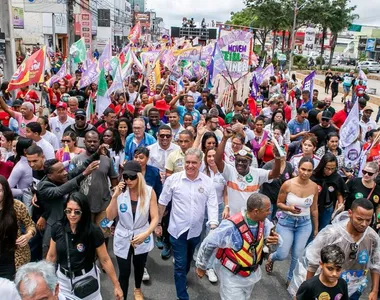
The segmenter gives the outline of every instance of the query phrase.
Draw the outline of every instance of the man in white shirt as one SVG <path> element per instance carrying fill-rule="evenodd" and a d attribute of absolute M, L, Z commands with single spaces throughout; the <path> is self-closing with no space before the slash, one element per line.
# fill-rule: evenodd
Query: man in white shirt
<path fill-rule="evenodd" d="M 213 230 L 218 224 L 218 203 L 215 189 L 212 179 L 199 171 L 201 165 L 203 153 L 199 149 L 191 148 L 186 151 L 185 158 L 185 170 L 172 175 L 166 180 L 163 190 L 159 199 L 159 222 L 156 231 L 157 236 L 161 236 L 162 232 L 161 221 L 167 205 L 172 201 L 172 207 L 169 224 L 170 242 L 172 245 L 175 262 L 174 263 L 174 276 L 177 294 L 177 298 L 182 299 L 190 299 L 186 289 L 187 281 L 187 274 L 190 269 L 190 265 L 195 248 L 200 241 L 200 237 L 207 207 L 208 225 Z"/>
<path fill-rule="evenodd" d="M 254 192 L 258 192 L 261 185 L 266 182 L 271 182 L 272 179 L 276 178 L 280 175 L 281 159 L 275 146 L 274 148 L 275 162 L 272 170 L 265 170 L 252 167 L 251 166 L 253 155 L 250 150 L 241 150 L 235 154 L 235 167 L 225 163 L 223 160 L 224 153 L 227 140 L 233 136 L 232 130 L 225 130 L 223 138 L 217 149 L 215 157 L 215 161 L 219 171 L 227 182 L 227 193 L 229 201 L 228 205 L 225 205 L 224 212 L 227 215 L 233 215 L 241 211 L 241 209 L 246 207 L 246 203 L 249 196 Z"/>
<path fill-rule="evenodd" d="M 63 133 L 67 127 L 75 123 L 74 119 L 68 116 L 67 108 L 67 104 L 63 102 L 59 102 L 56 107 L 57 115 L 58 116 L 50 118 L 50 122 L 49 123 L 51 130 L 51 132 L 55 134 L 59 142 L 60 141 L 61 141 Z"/>
<path fill-rule="evenodd" d="M 362 132 L 361 139 L 364 143 L 365 141 L 365 136 L 367 132 L 373 129 L 377 129 L 377 125 L 375 121 L 373 120 L 371 120 L 371 115 L 373 112 L 373 108 L 372 110 L 371 106 L 365 106 L 362 112 L 362 116 L 360 121 L 359 124 L 361 128 Z"/>
<path fill-rule="evenodd" d="M 147 147 L 150 151 L 148 164 L 158 168 L 161 173 L 165 174 L 165 163 L 169 154 L 176 150 L 180 148 L 179 146 L 171 142 L 172 140 L 172 129 L 167 125 L 163 125 L 159 127 L 157 135 L 158 142 L 154 144 Z"/>
<path fill-rule="evenodd" d="M 41 127 L 40 123 L 36 122 L 31 122 L 26 125 L 26 137 L 32 139 L 36 144 L 38 146 L 42 149 L 46 160 L 53 159 L 55 158 L 55 154 L 53 146 L 46 140 L 41 137 L 42 128 Z"/>
<path fill-rule="evenodd" d="M 187 94 L 193 97 L 195 102 L 199 101 L 198 100 L 201 96 L 201 95 L 197 90 L 197 84 L 194 82 L 190 82 L 189 89 L 189 90 Z"/>

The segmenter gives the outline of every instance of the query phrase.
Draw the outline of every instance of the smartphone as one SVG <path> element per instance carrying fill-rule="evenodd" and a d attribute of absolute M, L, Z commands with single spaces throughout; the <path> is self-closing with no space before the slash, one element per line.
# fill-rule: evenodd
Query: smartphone
<path fill-rule="evenodd" d="M 273 225 L 275 226 L 271 228 L 270 232 L 270 236 L 274 236 L 274 234 L 276 231 L 276 225 Z"/>
<path fill-rule="evenodd" d="M 295 209 L 299 211 L 301 211 L 301 208 L 297 207 L 299 206 L 294 206 Z"/>

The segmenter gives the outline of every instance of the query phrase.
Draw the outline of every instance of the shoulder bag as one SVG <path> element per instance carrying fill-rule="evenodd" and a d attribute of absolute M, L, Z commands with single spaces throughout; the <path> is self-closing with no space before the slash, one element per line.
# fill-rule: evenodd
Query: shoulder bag
<path fill-rule="evenodd" d="M 69 248 L 68 235 L 66 231 L 65 233 L 66 248 L 67 256 L 68 267 L 69 269 L 70 281 L 72 289 L 72 293 L 76 296 L 82 299 L 96 292 L 99 288 L 99 284 L 97 278 L 93 277 L 94 276 L 89 275 L 73 284 L 72 279 L 71 261 L 70 260 Z M 95 264 L 95 269 L 96 275 L 98 275 L 96 266 Z"/>

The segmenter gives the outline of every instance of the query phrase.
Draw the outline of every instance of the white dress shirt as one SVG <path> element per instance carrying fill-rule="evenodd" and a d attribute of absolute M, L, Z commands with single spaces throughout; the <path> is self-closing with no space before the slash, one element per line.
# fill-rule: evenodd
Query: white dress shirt
<path fill-rule="evenodd" d="M 207 206 L 208 220 L 208 224 L 213 224 L 218 225 L 218 202 L 214 185 L 212 179 L 203 173 L 199 173 L 198 177 L 194 181 L 187 178 L 185 171 L 173 174 L 166 179 L 163 189 L 159 199 L 159 204 L 166 206 L 172 201 L 172 207 L 168 231 L 173 237 L 177 239 L 188 230 L 187 240 L 201 235 L 205 215 L 206 206 Z"/>
<path fill-rule="evenodd" d="M 174 151 L 179 149 L 181 148 L 177 145 L 173 143 L 170 144 L 169 148 L 165 150 L 161 148 L 158 142 L 155 143 L 147 147 L 150 151 L 148 165 L 151 165 L 157 168 L 162 172 L 165 172 L 165 165 L 168 155 Z"/>

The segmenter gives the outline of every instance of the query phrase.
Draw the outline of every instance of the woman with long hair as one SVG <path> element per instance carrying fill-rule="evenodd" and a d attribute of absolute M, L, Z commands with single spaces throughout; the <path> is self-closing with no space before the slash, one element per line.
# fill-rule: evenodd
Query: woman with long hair
<path fill-rule="evenodd" d="M 285 181 L 281 187 L 278 197 L 277 204 L 279 210 L 281 210 L 281 214 L 279 217 L 276 230 L 283 240 L 283 244 L 273 253 L 269 257 L 265 267 L 267 272 L 270 273 L 273 271 L 273 263 L 276 261 L 281 261 L 286 259 L 291 250 L 291 261 L 287 277 L 287 286 L 292 278 L 294 269 L 298 259 L 305 247 L 314 227 L 313 237 L 318 233 L 318 186 L 310 178 L 312 174 L 314 161 L 311 157 L 303 157 L 300 161 L 298 167 L 299 175 L 294 178 Z"/>
<path fill-rule="evenodd" d="M 333 153 L 327 152 L 321 159 L 320 163 L 314 171 L 311 180 L 315 182 L 318 186 L 319 195 L 318 196 L 318 213 L 319 219 L 318 223 L 319 225 L 318 231 L 320 231 L 330 223 L 333 212 L 344 204 L 344 199 L 347 192 L 347 187 L 344 181 L 337 171 L 338 169 L 338 162 L 336 157 Z"/>
<path fill-rule="evenodd" d="M 30 187 L 33 181 L 32 170 L 28 163 L 25 154 L 26 149 L 30 147 L 33 143 L 32 139 L 27 138 L 19 137 L 18 141 L 16 145 L 16 150 L 15 165 L 8 179 L 9 184 L 12 190 L 13 196 L 21 198 L 23 195 L 24 190 Z M 31 203 L 24 203 L 27 207 L 30 212 L 31 210 Z"/>
<path fill-rule="evenodd" d="M 252 150 L 255 156 L 257 157 L 258 152 L 265 142 L 268 136 L 268 132 L 264 129 L 264 125 L 265 121 L 264 117 L 260 116 L 257 116 L 254 122 L 255 127 L 253 131 L 254 137 L 255 138 L 250 141 L 252 148 Z"/>
<path fill-rule="evenodd" d="M 265 131 L 269 132 L 273 132 L 274 128 L 275 125 L 280 124 L 285 127 L 285 131 L 283 135 L 284 137 L 284 144 L 289 145 L 290 143 L 290 132 L 288 127 L 287 126 L 285 118 L 285 114 L 283 110 L 281 109 L 277 109 L 277 110 L 273 112 L 270 123 L 265 126 L 264 129 Z"/>
<path fill-rule="evenodd" d="M 120 287 L 114 267 L 106 249 L 104 237 L 103 233 L 100 228 L 91 222 L 91 214 L 87 198 L 85 195 L 79 192 L 73 192 L 68 198 L 64 206 L 64 215 L 61 221 L 60 221 L 53 226 L 49 249 L 46 260 L 57 264 L 57 274 L 60 290 L 60 294 L 68 296 L 72 295 L 73 286 L 77 282 L 90 276 L 94 277 L 98 282 L 98 289 L 81 299 L 90 300 L 98 300 L 102 299 L 100 291 L 100 278 L 95 261 L 98 258 L 101 265 L 114 285 L 114 294 L 116 299 L 122 299 L 123 293 Z M 68 262 L 68 254 L 70 259 L 70 265 Z"/>
<path fill-rule="evenodd" d="M 119 133 L 118 129 L 114 128 L 107 128 L 103 133 L 100 138 L 100 144 L 105 144 L 110 145 L 108 149 L 110 158 L 113 160 L 115 170 L 119 175 L 119 169 L 122 168 L 122 164 L 125 156 L 124 149 Z"/>
<path fill-rule="evenodd" d="M 55 154 L 56 159 L 60 161 L 66 163 L 63 161 L 64 157 L 64 152 L 66 145 L 68 146 L 69 150 L 70 160 L 66 162 L 68 166 L 69 161 L 81 153 L 85 152 L 85 149 L 84 149 L 77 147 L 77 135 L 72 131 L 67 131 L 63 133 L 63 134 L 61 142 L 63 147 L 58 150 Z"/>
<path fill-rule="evenodd" d="M 115 124 L 115 128 L 118 130 L 122 145 L 123 145 L 123 149 L 125 146 L 125 144 L 127 136 L 132 133 L 132 126 L 128 119 L 126 118 L 121 118 L 117 120 Z"/>
<path fill-rule="evenodd" d="M 14 200 L 10 187 L 5 177 L 0 176 L 0 277 L 6 278 L 13 281 L 16 269 L 29 262 L 31 255 L 28 243 L 30 239 L 34 236 L 36 232 L 35 225 L 29 215 L 25 205 L 21 202 L 17 200 Z"/>
<path fill-rule="evenodd" d="M 134 295 L 135 300 L 143 300 L 143 295 L 141 289 L 141 284 L 147 257 L 149 252 L 154 248 L 154 243 L 152 234 L 158 223 L 158 214 L 157 199 L 155 193 L 150 186 L 146 185 L 140 164 L 135 161 L 128 161 L 124 166 L 123 175 L 123 179 L 115 189 L 112 199 L 106 211 L 107 215 L 107 219 L 112 220 L 118 216 L 119 220 L 115 230 L 114 241 L 114 251 L 119 267 L 119 281 L 123 291 L 125 300 L 127 299 L 132 257 L 133 257 L 135 283 Z"/>
<path fill-rule="evenodd" d="M 200 147 L 203 153 L 204 153 L 208 150 L 217 148 L 218 144 L 218 140 L 214 132 L 205 132 L 201 138 L 200 143 Z M 199 144 L 200 132 L 197 132 L 197 138 L 195 139 L 193 147 L 198 147 Z"/>
<path fill-rule="evenodd" d="M 288 161 L 292 164 L 294 171 L 294 176 L 297 176 L 298 172 L 298 165 L 300 161 L 303 157 L 307 157 L 312 158 L 314 162 L 313 166 L 314 166 L 315 169 L 318 165 L 320 161 L 320 157 L 319 157 L 314 154 L 316 150 L 317 146 L 317 138 L 314 134 L 310 133 L 306 133 L 301 141 L 301 148 L 302 152 L 291 157 L 292 158 Z"/>

